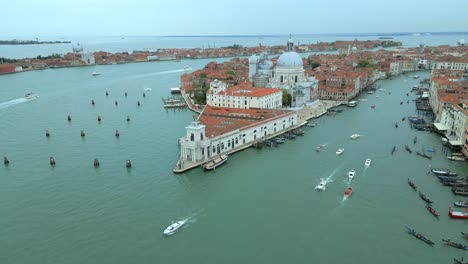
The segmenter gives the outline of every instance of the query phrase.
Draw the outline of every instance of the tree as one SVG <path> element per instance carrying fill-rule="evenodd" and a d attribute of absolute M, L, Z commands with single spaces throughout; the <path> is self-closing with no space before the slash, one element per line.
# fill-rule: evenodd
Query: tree
<path fill-rule="evenodd" d="M 199 74 L 199 78 L 207 78 L 207 73 L 203 72 L 202 72 Z"/>
<path fill-rule="evenodd" d="M 313 70 L 318 67 L 322 65 L 321 64 L 317 62 L 312 62 L 310 65 L 311 69 Z"/>
<path fill-rule="evenodd" d="M 292 101 L 292 97 L 289 93 L 287 89 L 282 89 L 282 105 L 285 106 L 289 107 L 290 106 Z"/>

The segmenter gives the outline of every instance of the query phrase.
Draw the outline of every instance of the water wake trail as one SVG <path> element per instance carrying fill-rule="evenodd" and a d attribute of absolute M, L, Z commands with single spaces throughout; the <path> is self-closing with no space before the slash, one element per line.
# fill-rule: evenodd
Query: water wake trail
<path fill-rule="evenodd" d="M 128 80 L 143 78 L 155 76 L 162 75 L 177 73 L 185 72 L 187 70 L 183 69 L 176 69 L 178 70 L 173 70 L 157 72 L 142 74 L 137 75 L 129 76 L 123 79 Z"/>
<path fill-rule="evenodd" d="M 20 98 L 12 100 L 6 102 L 0 103 L 0 109 L 4 109 L 21 103 L 27 102 L 28 100 L 24 98 Z"/>
<path fill-rule="evenodd" d="M 194 212 L 188 216 L 181 220 L 184 221 L 187 223 L 196 223 L 197 221 L 197 216 L 198 216 L 205 210 L 199 209 L 201 210 L 198 210 Z"/>

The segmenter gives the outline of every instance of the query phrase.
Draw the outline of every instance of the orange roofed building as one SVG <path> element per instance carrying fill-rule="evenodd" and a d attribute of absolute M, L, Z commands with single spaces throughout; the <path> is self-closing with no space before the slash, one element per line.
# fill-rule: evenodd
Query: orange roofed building
<path fill-rule="evenodd" d="M 216 107 L 207 105 L 197 121 L 192 122 L 186 129 L 186 135 L 180 139 L 180 158 L 177 167 L 182 170 L 190 164 L 204 162 L 222 154 L 228 154 L 233 151 L 247 147 L 256 141 L 279 133 L 292 128 L 297 125 L 297 112 L 289 110 L 269 109 L 242 109 L 236 108 Z"/>
<path fill-rule="evenodd" d="M 207 105 L 234 108 L 242 108 L 246 109 L 255 108 L 261 109 L 268 108 L 279 108 L 282 104 L 282 93 L 281 89 L 275 88 L 253 87 L 251 83 L 242 83 L 238 85 L 229 87 L 226 83 L 216 80 L 210 83 L 210 88 L 206 95 L 206 99 Z"/>

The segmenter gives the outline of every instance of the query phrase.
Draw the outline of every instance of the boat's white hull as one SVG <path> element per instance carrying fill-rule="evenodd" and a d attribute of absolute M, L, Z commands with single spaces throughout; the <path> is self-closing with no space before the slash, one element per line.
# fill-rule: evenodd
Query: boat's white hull
<path fill-rule="evenodd" d="M 178 221 L 172 224 L 163 231 L 163 234 L 167 236 L 171 235 L 177 232 L 181 227 L 185 225 L 185 221 Z"/>

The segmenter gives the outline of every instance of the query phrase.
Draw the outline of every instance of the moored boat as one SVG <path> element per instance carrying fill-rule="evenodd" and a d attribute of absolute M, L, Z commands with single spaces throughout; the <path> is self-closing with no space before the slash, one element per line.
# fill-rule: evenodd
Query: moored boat
<path fill-rule="evenodd" d="M 410 149 L 408 145 L 405 145 L 405 147 L 406 151 L 407 151 L 411 154 L 412 154 L 412 150 Z"/>
<path fill-rule="evenodd" d="M 458 156 L 449 156 L 448 159 L 454 161 L 465 161 L 466 159 L 466 158 Z"/>
<path fill-rule="evenodd" d="M 445 169 L 434 168 L 430 170 L 435 174 L 445 176 L 456 176 L 459 175 L 455 172 L 453 172 L 449 170 Z"/>
<path fill-rule="evenodd" d="M 93 73 L 92 71 L 92 76 L 96 76 L 101 75 L 101 73 L 94 71 Z"/>
<path fill-rule="evenodd" d="M 432 246 L 432 245 L 436 244 L 434 242 L 427 238 L 423 235 L 419 233 L 407 226 L 405 226 L 408 231 L 408 233 L 409 233 L 415 237 L 419 239 Z"/>
<path fill-rule="evenodd" d="M 184 221 L 177 221 L 175 222 L 166 228 L 163 232 L 163 234 L 167 236 L 170 235 L 171 235 L 178 231 L 186 222 Z"/>
<path fill-rule="evenodd" d="M 468 219 L 468 213 L 465 209 L 465 212 L 453 211 L 452 207 L 449 207 L 449 215 L 451 218 L 460 219 Z"/>
<path fill-rule="evenodd" d="M 427 154 L 417 151 L 416 150 L 416 154 L 423 157 L 428 159 L 432 159 L 432 157 L 427 155 Z"/>
<path fill-rule="evenodd" d="M 460 201 L 454 202 L 454 205 L 458 207 L 468 207 L 468 201 L 466 200 L 462 200 Z"/>
<path fill-rule="evenodd" d="M 352 187 L 348 187 L 345 191 L 344 194 L 344 198 L 348 198 L 353 192 L 353 188 Z"/>
<path fill-rule="evenodd" d="M 211 160 L 207 162 L 203 165 L 203 168 L 206 170 L 210 170 L 214 169 L 219 166 L 221 165 L 227 160 L 228 156 L 229 155 L 224 154 L 220 154 L 222 155 L 218 156 Z"/>
<path fill-rule="evenodd" d="M 454 257 L 454 262 L 457 264 L 468 264 L 468 262 L 465 262 L 463 258 L 463 256 L 460 260 L 455 258 Z"/>
<path fill-rule="evenodd" d="M 341 148 L 337 150 L 336 153 L 337 155 L 341 155 L 344 151 L 344 148 Z"/>

